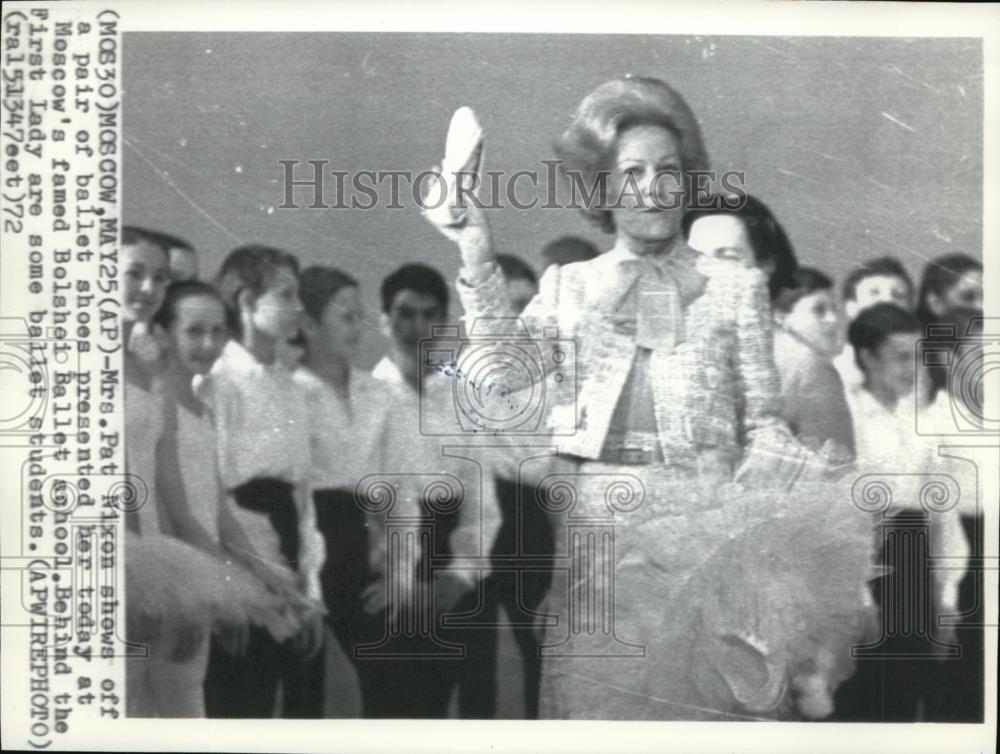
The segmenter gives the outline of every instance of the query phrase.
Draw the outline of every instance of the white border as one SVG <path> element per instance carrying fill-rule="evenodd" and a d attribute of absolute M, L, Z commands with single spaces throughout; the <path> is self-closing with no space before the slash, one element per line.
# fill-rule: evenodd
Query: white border
<path fill-rule="evenodd" d="M 984 242 L 988 282 L 999 279 L 995 272 L 1000 245 L 1000 148 L 1000 10 L 997 6 L 899 3 L 787 3 L 783 2 L 681 3 L 658 7 L 636 1 L 615 3 L 579 2 L 564 7 L 552 2 L 475 6 L 469 2 L 404 3 L 400 2 L 319 3 L 238 2 L 77 2 L 119 11 L 122 31 L 391 31 L 596 33 L 834 36 L 942 37 L 984 38 Z M 100 750 L 323 751 L 593 751 L 660 751 L 881 752 L 896 749 L 918 752 L 978 752 L 995 750 L 996 712 L 996 631 L 988 631 L 985 661 L 988 676 L 985 725 L 889 724 L 513 722 L 410 722 L 314 721 L 122 720 L 77 729 L 71 741 L 75 748 Z M 997 571 L 987 572 L 986 589 L 991 614 L 996 616 Z M 1000 316 L 997 287 L 986 284 L 986 314 Z M 996 509 L 986 532 L 988 552 L 997 553 Z M 983 480 L 986 500 L 998 500 L 997 473 Z M 57 7 L 64 12 L 68 3 L 23 3 L 20 8 Z"/>

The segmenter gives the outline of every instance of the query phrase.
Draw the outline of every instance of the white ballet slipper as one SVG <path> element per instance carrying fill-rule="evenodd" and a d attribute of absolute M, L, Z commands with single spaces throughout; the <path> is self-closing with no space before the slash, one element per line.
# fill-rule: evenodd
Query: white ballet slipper
<path fill-rule="evenodd" d="M 463 106 L 456 110 L 452 117 L 446 141 L 445 155 L 440 170 L 443 185 L 438 187 L 445 192 L 443 201 L 436 201 L 425 210 L 426 217 L 439 228 L 458 228 L 465 224 L 469 216 L 468 199 L 463 202 L 466 206 L 459 206 L 459 185 L 467 191 L 473 189 L 482 161 L 484 135 L 478 120 L 471 108 Z M 442 199 L 441 194 L 437 194 L 437 199 Z"/>

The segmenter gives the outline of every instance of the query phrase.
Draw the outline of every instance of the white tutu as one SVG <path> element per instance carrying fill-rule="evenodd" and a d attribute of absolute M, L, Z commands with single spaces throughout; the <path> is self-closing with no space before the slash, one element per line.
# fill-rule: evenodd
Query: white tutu
<path fill-rule="evenodd" d="M 590 562 L 567 580 L 556 573 L 548 611 L 555 614 L 558 627 L 547 632 L 543 678 L 543 714 L 548 717 L 614 719 L 786 719 L 800 716 L 821 718 L 831 714 L 833 691 L 854 672 L 849 647 L 872 638 L 875 615 L 866 584 L 875 574 L 874 517 L 853 504 L 850 477 L 831 479 L 826 461 L 780 433 L 758 438 L 732 484 L 714 485 L 711 480 L 678 474 L 672 479 L 663 469 L 586 464 L 581 473 L 580 498 L 568 522 L 597 519 L 619 479 L 630 475 L 642 482 L 646 497 L 639 505 L 614 512 L 613 551 L 578 536 L 559 540 L 572 563 Z M 584 603 L 582 622 L 574 632 L 572 599 L 591 594 L 591 605 L 601 605 L 601 574 L 614 574 L 611 619 Z M 612 620 L 614 639 L 596 642 Z"/>
<path fill-rule="evenodd" d="M 300 627 L 296 612 L 285 597 L 272 591 L 258 578 L 237 564 L 229 565 L 178 539 L 159 534 L 144 536 L 129 531 L 126 537 L 126 570 L 127 614 L 129 625 L 135 627 L 193 624 L 216 621 L 231 624 L 249 623 L 266 628 L 279 642 L 296 635 Z"/>

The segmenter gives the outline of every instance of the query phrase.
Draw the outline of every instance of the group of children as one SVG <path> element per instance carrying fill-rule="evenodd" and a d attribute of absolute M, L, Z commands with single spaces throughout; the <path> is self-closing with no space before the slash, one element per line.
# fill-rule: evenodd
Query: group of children
<path fill-rule="evenodd" d="M 844 460 L 853 462 L 858 479 L 867 474 L 892 484 L 892 505 L 883 518 L 887 532 L 898 517 L 929 514 L 929 558 L 918 564 L 908 559 L 898 540 L 884 545 L 881 562 L 888 574 L 873 586 L 873 598 L 893 621 L 884 624 L 880 655 L 858 662 L 858 673 L 838 692 L 837 717 L 844 720 L 888 720 L 974 721 L 983 717 L 982 576 L 970 565 L 983 551 L 983 513 L 974 464 L 939 449 L 956 433 L 956 415 L 983 417 L 981 350 L 975 345 L 983 324 L 983 263 L 961 252 L 928 260 L 918 287 L 897 258 L 881 257 L 865 261 L 845 276 L 839 300 L 832 279 L 818 270 L 798 265 L 787 236 L 768 208 L 755 198 L 735 212 L 699 215 L 689 223 L 689 242 L 703 252 L 736 258 L 763 269 L 769 276 L 775 325 L 774 354 L 781 382 L 784 419 L 802 441 L 838 451 Z M 922 485 L 946 477 L 960 483 L 945 509 L 930 511 Z M 945 644 L 958 640 L 961 651 L 949 657 Z M 928 600 L 921 591 L 929 581 Z"/>
<path fill-rule="evenodd" d="M 454 695 L 461 717 L 495 716 L 498 608 L 506 612 L 522 656 L 526 717 L 537 717 L 539 656 L 532 615 L 548 586 L 544 567 L 518 572 L 490 566 L 527 552 L 540 556 L 552 551 L 552 524 L 538 503 L 546 495 L 498 458 L 464 457 L 440 438 L 462 432 L 433 422 L 455 422 L 452 381 L 421 356 L 421 343 L 448 315 L 449 288 L 439 273 L 423 264 L 408 264 L 385 279 L 381 292 L 382 329 L 389 338 L 389 354 L 369 373 L 354 364 L 364 320 L 357 279 L 330 265 L 301 269 L 293 255 L 268 246 L 245 245 L 228 254 L 213 284 L 197 280 L 198 260 L 190 245 L 160 233 L 126 226 L 122 239 L 128 465 L 149 491 L 147 502 L 129 521 L 129 632 L 135 655 L 128 660 L 129 712 L 138 716 L 324 717 L 324 639 L 329 629 L 355 668 L 365 717 L 446 717 Z M 952 323 L 962 331 L 982 305 L 982 264 L 954 254 L 929 262 L 917 293 L 903 266 L 889 257 L 869 261 L 847 276 L 843 289 L 846 336 L 832 279 L 817 270 L 799 266 L 784 231 L 761 201 L 752 198 L 741 211 L 696 217 L 686 228 L 692 246 L 705 253 L 738 258 L 767 272 L 775 322 L 775 349 L 787 422 L 802 439 L 872 464 L 905 461 L 914 410 L 940 411 L 950 398 L 946 373 L 914 369 L 915 343 L 928 324 Z M 537 292 L 537 277 L 523 260 L 501 256 L 499 264 L 523 305 Z M 579 239 L 564 239 L 550 247 L 553 264 L 577 262 L 598 253 Z M 966 539 L 981 538 L 981 515 L 966 510 Z M 975 593 L 963 593 L 954 609 L 965 610 Z M 899 719 L 937 714 L 909 709 Z M 442 613 L 470 618 L 440 624 Z"/>
<path fill-rule="evenodd" d="M 432 630 L 433 621 L 446 609 L 474 609 L 488 569 L 451 566 L 463 556 L 477 557 L 499 524 L 494 496 L 476 459 L 444 457 L 432 443 L 420 441 L 418 398 L 426 371 L 418 361 L 420 339 L 447 315 L 448 289 L 438 272 L 422 265 L 407 265 L 384 282 L 384 318 L 393 349 L 371 375 L 352 363 L 363 324 L 357 280 L 326 265 L 301 270 L 294 256 L 267 246 L 243 246 L 227 256 L 213 285 L 186 276 L 196 264 L 171 265 L 192 253 L 172 254 L 163 234 L 126 226 L 122 240 L 128 466 L 149 491 L 148 501 L 129 522 L 134 556 L 128 559 L 130 638 L 136 649 L 128 664 L 130 712 L 135 715 L 235 717 L 323 717 L 326 625 L 356 668 L 366 717 L 445 717 L 459 679 L 475 677 L 462 659 L 462 642 L 478 635 L 466 629 Z M 462 696 L 489 717 L 492 701 L 470 690 L 471 680 L 462 683 Z M 180 561 L 176 570 L 156 571 L 165 559 Z M 450 401 L 450 387 L 441 382 L 440 399 Z"/>

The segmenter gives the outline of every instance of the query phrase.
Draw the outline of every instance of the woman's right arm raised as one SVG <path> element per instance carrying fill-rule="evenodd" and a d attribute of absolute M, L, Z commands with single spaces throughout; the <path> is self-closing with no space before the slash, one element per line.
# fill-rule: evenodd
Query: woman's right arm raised
<path fill-rule="evenodd" d="M 483 150 L 483 131 L 474 113 L 469 107 L 461 107 L 453 113 L 446 141 L 445 155 L 439 168 L 435 171 L 440 177 L 437 190 L 424 195 L 424 215 L 441 233 L 459 246 L 463 261 L 462 278 L 473 287 L 485 281 L 494 270 L 495 264 L 488 224 L 476 197 L 475 190 L 478 184 Z"/>

